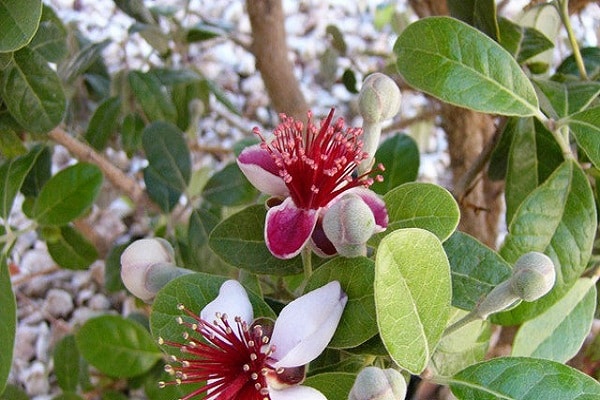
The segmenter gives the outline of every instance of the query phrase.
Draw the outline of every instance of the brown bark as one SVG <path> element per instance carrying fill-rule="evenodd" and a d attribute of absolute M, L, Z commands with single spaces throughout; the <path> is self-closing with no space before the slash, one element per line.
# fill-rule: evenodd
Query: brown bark
<path fill-rule="evenodd" d="M 293 71 L 293 66 L 289 58 L 284 25 L 284 14 L 281 0 L 247 0 L 246 4 L 253 33 L 253 42 L 250 48 L 256 59 L 256 67 L 260 72 L 275 111 L 285 113 L 295 118 L 305 120 L 308 107 Z"/>

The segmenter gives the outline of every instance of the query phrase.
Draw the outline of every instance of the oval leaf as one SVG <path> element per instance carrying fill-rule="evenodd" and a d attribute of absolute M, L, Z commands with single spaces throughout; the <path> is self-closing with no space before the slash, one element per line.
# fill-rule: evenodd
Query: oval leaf
<path fill-rule="evenodd" d="M 84 136 L 86 140 L 91 146 L 97 150 L 101 150 L 105 148 L 111 136 L 116 130 L 118 123 L 118 119 L 121 109 L 121 99 L 118 97 L 112 97 L 105 100 L 98 106 L 90 120 L 87 130 Z"/>
<path fill-rule="evenodd" d="M 171 99 L 167 94 L 160 81 L 154 74 L 148 73 L 144 73 L 137 71 L 131 71 L 128 76 L 131 87 L 136 98 L 140 104 L 144 112 L 150 121 L 164 121 L 175 122 L 177 118 L 177 110 Z"/>
<path fill-rule="evenodd" d="M 327 399 L 347 399 L 350 391 L 356 378 L 356 375 L 352 373 L 336 372 L 332 372 L 328 373 L 323 373 L 311 376 L 307 378 L 303 385 L 312 387 L 324 394 Z"/>
<path fill-rule="evenodd" d="M 213 175 L 206 184 L 203 190 L 202 194 L 205 199 L 212 203 L 224 206 L 237 206 L 247 204 L 251 202 L 257 198 L 259 193 L 245 177 L 240 170 L 237 163 L 231 163 Z"/>
<path fill-rule="evenodd" d="M 9 270 L 5 255 L 0 252 L 0 321 L 3 321 L 0 324 L 0 393 L 2 393 L 5 387 L 11 369 L 16 330 L 17 315 L 16 314 L 16 301 L 12 289 Z"/>
<path fill-rule="evenodd" d="M 600 168 L 600 107 L 596 107 L 571 115 L 568 119 L 569 127 L 575 138 L 578 144 L 583 150 L 592 162 L 596 168 Z"/>
<path fill-rule="evenodd" d="M 27 45 L 37 31 L 42 13 L 42 0 L 2 0 L 0 3 L 0 18 L 2 22 L 0 25 L 0 52 L 8 52 L 17 50 Z"/>
<path fill-rule="evenodd" d="M 511 276 L 511 267 L 494 251 L 483 244 L 473 237 L 461 232 L 455 232 L 443 245 L 448 257 L 452 272 L 452 305 L 467 311 L 473 310 L 478 302 L 497 285 Z"/>
<path fill-rule="evenodd" d="M 66 101 L 61 82 L 55 71 L 48 66 L 47 62 L 42 56 L 26 47 L 13 54 L 13 61 L 2 73 L 2 83 L 0 87 L 1 96 L 12 117 L 27 130 L 33 133 L 47 133 L 61 122 L 66 109 Z"/>
<path fill-rule="evenodd" d="M 264 228 L 266 213 L 264 205 L 256 205 L 247 208 L 229 217 L 214 228 L 209 238 L 209 245 L 217 255 L 230 265 L 248 270 L 257 274 L 270 274 L 283 276 L 297 274 L 303 271 L 301 259 L 299 256 L 289 260 L 276 259 L 269 251 L 264 240 Z"/>
<path fill-rule="evenodd" d="M 32 216 L 40 225 L 65 225 L 74 219 L 82 215 L 93 203 L 99 192 L 103 179 L 102 172 L 95 165 L 84 163 L 78 163 L 61 171 L 51 178 L 43 187 L 33 206 Z"/>
<path fill-rule="evenodd" d="M 389 217 L 388 231 L 403 228 L 419 228 L 427 230 L 433 233 L 442 241 L 446 240 L 454 231 L 458 225 L 460 214 L 458 205 L 451 194 L 445 189 L 435 184 L 416 182 L 410 182 L 402 185 L 387 193 L 384 197 Z"/>
<path fill-rule="evenodd" d="M 358 346 L 377 334 L 377 324 L 375 316 L 375 308 L 373 283 L 374 279 L 374 264 L 372 260 L 362 257 L 349 259 L 340 257 L 327 262 L 318 268 L 311 276 L 306 288 L 306 292 L 316 289 L 334 280 L 339 281 L 343 290 L 349 297 L 336 331 L 328 347 L 337 348 L 349 348 Z"/>
<path fill-rule="evenodd" d="M 520 357 L 501 357 L 470 366 L 453 377 L 450 382 L 450 387 L 454 395 L 460 400 L 476 399 L 481 400 L 494 400 L 498 399 L 511 400 L 551 399 L 556 400 L 587 400 L 600 398 L 600 384 L 592 378 L 575 369 L 553 361 Z"/>
<path fill-rule="evenodd" d="M 162 357 L 162 353 L 154 342 L 149 332 L 144 329 L 139 323 L 114 315 L 105 315 L 88 320 L 76 334 L 77 345 L 82 355 L 88 362 L 106 375 L 117 377 L 133 377 L 148 371 Z"/>
<path fill-rule="evenodd" d="M 47 245 L 48 251 L 54 261 L 61 267 L 71 269 L 85 269 L 98 258 L 98 253 L 94 245 L 90 242 L 80 233 L 75 229 L 69 225 L 65 225 L 60 227 L 57 235 L 52 237 L 52 240 L 47 240 Z"/>
<path fill-rule="evenodd" d="M 432 17 L 419 20 L 409 25 L 401 34 L 395 44 L 394 51 L 397 56 L 397 68 L 409 84 L 448 103 L 486 113 L 525 116 L 539 114 L 538 101 L 532 84 L 511 55 L 493 40 L 476 29 L 458 20 L 447 17 Z"/>
<path fill-rule="evenodd" d="M 419 374 L 425 369 L 433 351 L 441 337 L 448 319 L 451 299 L 451 288 L 450 267 L 442 246 L 438 238 L 428 231 L 413 228 L 394 231 L 385 237 L 380 244 L 376 257 L 374 292 L 378 326 L 381 338 L 391 357 L 398 365 L 414 374 Z"/>
<path fill-rule="evenodd" d="M 74 335 L 67 335 L 60 340 L 55 346 L 53 355 L 54 369 L 58 384 L 63 391 L 75 392 L 78 386 L 80 370 L 80 355 L 76 343 Z"/>
<path fill-rule="evenodd" d="M 409 182 L 415 181 L 418 175 L 420 156 L 418 147 L 414 139 L 407 135 L 403 134 L 397 134 L 385 140 L 378 148 L 375 155 L 376 162 L 384 165 L 385 170 L 380 173 L 383 177 L 383 181 L 375 181 L 371 187 L 372 190 L 379 194 L 383 195 L 399 185 Z"/>
<path fill-rule="evenodd" d="M 565 296 L 549 308 L 545 312 L 526 322 L 521 326 L 515 338 L 512 352 L 512 356 L 525 356 L 549 359 L 564 363 L 577 354 L 589 332 L 593 321 L 596 304 L 596 293 L 595 280 L 583 278 L 578 281 Z"/>

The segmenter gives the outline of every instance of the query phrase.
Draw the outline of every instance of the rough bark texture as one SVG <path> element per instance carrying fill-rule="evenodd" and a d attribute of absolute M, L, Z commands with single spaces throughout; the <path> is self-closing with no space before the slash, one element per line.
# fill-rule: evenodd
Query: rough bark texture
<path fill-rule="evenodd" d="M 305 120 L 308 107 L 293 71 L 293 66 L 289 59 L 284 23 L 284 14 L 281 0 L 247 0 L 246 4 L 253 33 L 253 42 L 250 48 L 256 59 L 256 67 L 260 72 L 274 109 L 278 112 L 283 112 L 295 118 Z"/>

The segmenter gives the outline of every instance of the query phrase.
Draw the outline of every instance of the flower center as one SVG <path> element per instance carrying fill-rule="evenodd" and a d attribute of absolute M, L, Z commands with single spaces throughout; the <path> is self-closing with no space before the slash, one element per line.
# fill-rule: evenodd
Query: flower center
<path fill-rule="evenodd" d="M 333 108 L 318 130 L 312 121 L 312 114 L 309 110 L 306 130 L 303 123 L 281 113 L 282 122 L 273 131 L 274 139 L 268 143 L 256 127 L 253 132 L 262 140 L 261 145 L 271 156 L 279 169 L 279 173 L 288 188 L 292 199 L 298 208 L 317 209 L 326 205 L 335 197 L 348 189 L 360 186 L 368 187 L 375 181 L 370 176 L 371 170 L 359 176 L 352 175 L 358 165 L 370 155 L 362 151 L 363 143 L 359 138 L 362 134 L 362 128 L 344 128 L 344 120 L 340 118 L 332 124 L 334 110 Z M 381 180 L 381 176 L 375 178 Z"/>
<path fill-rule="evenodd" d="M 204 394 L 208 400 L 235 400 L 239 399 L 258 400 L 270 400 L 269 391 L 267 384 L 267 375 L 277 373 L 268 363 L 275 348 L 269 344 L 271 328 L 256 324 L 250 326 L 238 317 L 234 318 L 234 324 L 230 324 L 227 314 L 218 314 L 213 324 L 200 318 L 180 304 L 179 309 L 185 311 L 195 322 L 189 323 L 179 316 L 178 322 L 188 328 L 192 334 L 201 336 L 202 340 L 197 340 L 188 332 L 184 333 L 185 343 L 168 342 L 159 338 L 159 344 L 166 344 L 180 349 L 181 357 L 171 356 L 171 364 L 166 365 L 165 370 L 175 377 L 174 381 L 158 383 L 161 388 L 169 384 L 204 383 L 202 387 L 186 395 L 181 400 L 187 400 L 195 396 Z"/>

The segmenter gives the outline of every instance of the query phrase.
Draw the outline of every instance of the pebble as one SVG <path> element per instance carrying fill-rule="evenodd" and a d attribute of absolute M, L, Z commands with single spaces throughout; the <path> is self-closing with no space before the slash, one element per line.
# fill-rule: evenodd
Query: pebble
<path fill-rule="evenodd" d="M 43 308 L 48 314 L 56 318 L 65 317 L 69 315 L 73 311 L 74 307 L 73 300 L 71 294 L 66 291 L 62 289 L 50 289 L 47 293 Z"/>
<path fill-rule="evenodd" d="M 48 371 L 45 364 L 40 361 L 34 361 L 31 366 L 21 371 L 19 379 L 24 385 L 26 393 L 31 396 L 42 395 L 47 393 L 50 389 L 50 383 L 48 377 Z"/>

